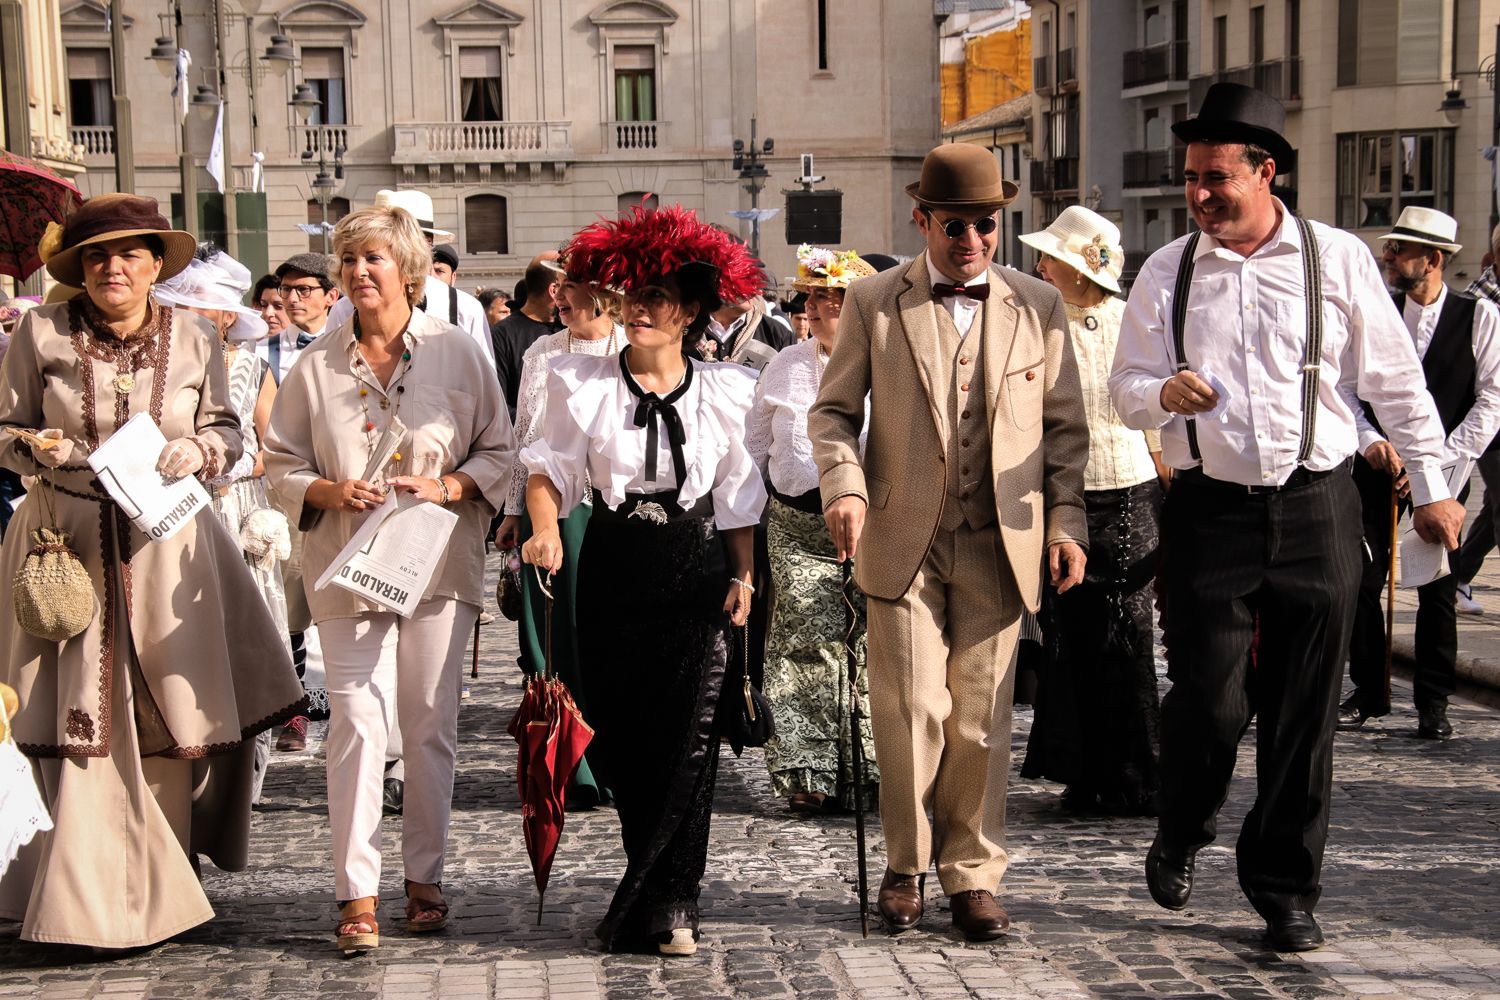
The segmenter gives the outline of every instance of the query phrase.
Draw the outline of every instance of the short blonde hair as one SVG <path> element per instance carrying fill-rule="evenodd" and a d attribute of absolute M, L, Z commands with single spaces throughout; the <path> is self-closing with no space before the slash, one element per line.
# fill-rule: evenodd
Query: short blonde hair
<path fill-rule="evenodd" d="M 400 207 L 369 207 L 351 213 L 340 220 L 333 230 L 333 257 L 331 278 L 343 294 L 349 294 L 342 284 L 342 259 L 345 253 L 367 247 L 383 246 L 387 249 L 402 278 L 409 306 L 414 305 L 425 297 L 425 282 L 432 269 L 432 255 L 431 248 L 415 217 Z"/>

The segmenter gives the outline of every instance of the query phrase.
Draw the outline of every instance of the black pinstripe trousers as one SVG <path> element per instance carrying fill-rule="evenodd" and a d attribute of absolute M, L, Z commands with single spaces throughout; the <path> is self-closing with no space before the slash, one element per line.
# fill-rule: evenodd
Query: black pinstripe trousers
<path fill-rule="evenodd" d="M 1227 795 L 1239 742 L 1253 718 L 1256 722 L 1256 801 L 1243 823 L 1236 850 L 1241 889 L 1264 916 L 1292 908 L 1312 911 L 1320 892 L 1320 871 L 1327 833 L 1336 709 L 1350 639 L 1361 566 L 1360 500 L 1346 467 L 1306 485 L 1269 494 L 1248 494 L 1243 488 L 1204 480 L 1175 482 L 1166 500 L 1162 528 L 1167 606 L 1165 637 L 1171 686 L 1162 703 L 1159 832 L 1166 844 L 1193 850 L 1215 839 L 1217 814 Z"/>

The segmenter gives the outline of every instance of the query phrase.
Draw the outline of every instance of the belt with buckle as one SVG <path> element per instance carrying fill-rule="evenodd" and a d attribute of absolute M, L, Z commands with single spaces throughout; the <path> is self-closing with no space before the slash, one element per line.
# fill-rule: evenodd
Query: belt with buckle
<path fill-rule="evenodd" d="M 1303 466 L 1297 467 L 1285 481 L 1278 485 L 1247 485 L 1220 480 L 1210 477 L 1199 467 L 1174 471 L 1173 484 L 1185 484 L 1250 495 L 1273 494 L 1306 487 L 1320 480 L 1336 474 L 1350 474 L 1352 467 L 1352 459 L 1347 459 L 1330 469 L 1319 471 L 1311 470 Z"/>

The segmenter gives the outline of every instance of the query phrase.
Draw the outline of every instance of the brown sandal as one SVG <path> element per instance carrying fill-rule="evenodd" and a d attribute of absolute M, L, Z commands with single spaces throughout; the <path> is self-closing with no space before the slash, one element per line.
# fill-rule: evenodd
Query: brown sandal
<path fill-rule="evenodd" d="M 449 906 L 441 895 L 441 883 L 434 884 L 439 894 L 436 899 L 411 896 L 410 890 L 413 885 L 425 885 L 405 879 L 407 930 L 411 933 L 430 933 L 443 929 L 448 923 Z M 419 917 L 425 913 L 434 913 L 436 917 Z"/>
<path fill-rule="evenodd" d="M 379 944 L 379 926 L 373 910 L 357 913 L 347 917 L 341 916 L 335 925 L 336 941 L 338 949 L 346 955 L 355 955 L 377 948 Z"/>

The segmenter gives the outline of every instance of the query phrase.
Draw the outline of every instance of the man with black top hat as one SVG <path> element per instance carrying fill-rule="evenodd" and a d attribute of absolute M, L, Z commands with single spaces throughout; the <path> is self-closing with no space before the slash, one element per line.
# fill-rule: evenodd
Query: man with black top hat
<path fill-rule="evenodd" d="M 1458 250 L 1456 219 L 1434 209 L 1409 205 L 1383 240 L 1382 262 L 1398 308 L 1421 359 L 1426 383 L 1446 433 L 1444 460 L 1468 463 L 1491 449 L 1500 426 L 1500 313 L 1491 302 L 1446 288 L 1443 270 Z M 1350 675 L 1356 689 L 1340 707 L 1340 724 L 1353 728 L 1390 711 L 1384 668 L 1385 640 L 1381 600 L 1384 581 L 1389 568 L 1392 484 L 1405 491 L 1401 457 L 1383 433 L 1374 415 L 1356 410 L 1361 452 L 1355 459 L 1354 477 L 1362 500 L 1366 543 L 1372 555 L 1362 579 L 1350 655 Z M 1418 737 L 1444 740 L 1453 734 L 1446 712 L 1448 699 L 1456 689 L 1457 625 L 1457 576 L 1451 573 L 1419 587 L 1415 635 L 1414 699 L 1419 715 Z"/>
<path fill-rule="evenodd" d="M 1257 723 L 1257 797 L 1236 843 L 1240 886 L 1267 923 L 1269 942 L 1280 951 L 1311 950 L 1323 941 L 1315 918 L 1331 791 L 1333 732 L 1362 563 L 1358 497 L 1349 470 L 1358 442 L 1350 392 L 1369 402 L 1406 462 L 1418 533 L 1453 548 L 1464 516 L 1441 477 L 1444 431 L 1426 388 L 1415 350 L 1365 244 L 1349 234 L 1295 217 L 1270 191 L 1277 171 L 1293 169 L 1294 152 L 1282 136 L 1284 109 L 1276 100 L 1248 87 L 1218 82 L 1208 90 L 1198 115 L 1173 127 L 1187 146 L 1184 194 L 1200 232 L 1169 244 L 1148 258 L 1130 294 L 1110 382 L 1112 401 L 1125 423 L 1136 429 L 1161 428 L 1164 461 L 1176 470 L 1162 519 L 1169 689 L 1162 703 L 1158 832 L 1145 860 L 1148 886 L 1158 904 L 1178 911 L 1189 903 L 1196 852 L 1215 838 L 1217 812 L 1225 800 L 1240 738 L 1253 718 Z"/>
<path fill-rule="evenodd" d="M 853 558 L 855 581 L 867 597 L 869 686 L 874 739 L 881 770 L 880 809 L 888 859 L 877 906 L 893 933 L 915 927 L 923 916 L 926 872 L 934 862 L 956 928 L 972 941 L 994 939 L 1010 925 L 996 894 L 1009 861 L 1004 847 L 1014 658 L 1023 610 L 1037 611 L 1044 575 L 1063 592 L 1083 579 L 1087 534 L 1083 492 L 1088 434 L 1079 376 L 1059 292 L 1036 278 L 992 265 L 998 239 L 997 212 L 1018 195 L 989 150 L 959 142 L 938 146 L 924 160 L 920 180 L 907 187 L 927 250 L 912 263 L 854 281 L 844 299 L 839 336 L 808 418 L 825 517 L 840 559 Z"/>

